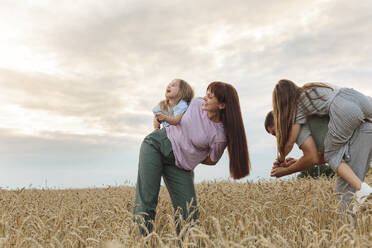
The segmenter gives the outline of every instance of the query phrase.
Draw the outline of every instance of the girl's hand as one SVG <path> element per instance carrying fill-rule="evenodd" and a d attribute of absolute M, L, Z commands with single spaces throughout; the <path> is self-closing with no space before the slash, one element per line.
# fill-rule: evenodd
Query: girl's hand
<path fill-rule="evenodd" d="M 159 130 L 160 128 L 160 124 L 157 120 L 155 116 L 154 118 L 153 123 L 154 130 Z"/>
<path fill-rule="evenodd" d="M 155 114 L 156 119 L 161 122 L 164 121 L 166 121 L 167 116 L 159 112 Z"/>
<path fill-rule="evenodd" d="M 278 158 L 277 156 L 276 162 L 277 160 L 279 164 L 285 162 L 285 156 L 280 156 Z"/>
<path fill-rule="evenodd" d="M 280 163 L 277 158 L 273 163 L 273 168 L 280 167 Z"/>

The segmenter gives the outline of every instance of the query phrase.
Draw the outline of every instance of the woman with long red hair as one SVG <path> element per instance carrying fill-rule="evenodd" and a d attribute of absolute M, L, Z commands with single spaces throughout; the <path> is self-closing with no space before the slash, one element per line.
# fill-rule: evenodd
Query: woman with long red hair
<path fill-rule="evenodd" d="M 152 222 L 155 218 L 155 212 L 157 205 L 161 178 L 162 176 L 171 198 L 174 209 L 181 208 L 183 220 L 197 220 L 198 216 L 196 196 L 193 180 L 193 170 L 198 164 L 215 165 L 219 160 L 227 146 L 230 161 L 229 165 L 232 178 L 239 179 L 248 175 L 250 171 L 250 163 L 247 143 L 238 95 L 234 87 L 230 84 L 219 82 L 213 82 L 208 86 L 206 97 L 193 99 L 178 125 L 172 125 L 153 132 L 143 140 L 140 150 L 138 176 L 136 190 L 134 214 L 137 222 L 145 222 L 140 227 L 141 234 L 145 235 L 153 230 Z M 176 225 L 179 232 L 181 225 Z"/>

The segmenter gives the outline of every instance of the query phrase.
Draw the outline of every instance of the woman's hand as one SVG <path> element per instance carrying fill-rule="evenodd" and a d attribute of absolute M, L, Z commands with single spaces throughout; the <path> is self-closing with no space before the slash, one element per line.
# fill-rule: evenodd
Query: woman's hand
<path fill-rule="evenodd" d="M 210 159 L 210 156 L 207 156 L 205 160 L 201 162 L 202 164 L 209 165 L 211 166 L 216 165 L 217 161 L 215 162 Z"/>

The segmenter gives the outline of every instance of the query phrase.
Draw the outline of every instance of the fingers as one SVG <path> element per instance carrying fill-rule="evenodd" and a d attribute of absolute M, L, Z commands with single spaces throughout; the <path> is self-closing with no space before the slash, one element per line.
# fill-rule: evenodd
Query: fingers
<path fill-rule="evenodd" d="M 286 163 L 284 163 L 280 166 L 283 167 L 287 167 L 290 166 Z"/>
<path fill-rule="evenodd" d="M 287 162 L 295 160 L 296 159 L 290 157 L 285 160 Z"/>
<path fill-rule="evenodd" d="M 164 121 L 165 117 L 164 114 L 163 114 L 159 112 L 155 114 L 156 119 L 160 122 Z"/>
<path fill-rule="evenodd" d="M 295 163 L 297 160 L 293 158 L 287 158 L 284 163 L 283 167 L 288 167 Z"/>
<path fill-rule="evenodd" d="M 271 177 L 277 177 L 277 168 L 273 168 L 270 174 Z"/>
<path fill-rule="evenodd" d="M 281 156 L 283 155 L 280 156 L 276 159 L 280 162 L 286 161 L 285 160 L 285 156 Z"/>
<path fill-rule="evenodd" d="M 297 160 L 292 160 L 286 164 L 288 164 L 288 166 L 294 165 L 292 164 L 296 163 Z"/>
<path fill-rule="evenodd" d="M 285 161 L 288 163 L 293 163 L 297 161 L 296 159 L 292 158 L 287 158 Z"/>

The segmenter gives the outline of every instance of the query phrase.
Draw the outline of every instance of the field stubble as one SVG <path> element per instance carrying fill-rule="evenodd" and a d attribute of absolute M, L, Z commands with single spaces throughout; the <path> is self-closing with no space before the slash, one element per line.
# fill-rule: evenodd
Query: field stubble
<path fill-rule="evenodd" d="M 203 183 L 196 185 L 200 215 L 200 224 L 192 226 L 186 225 L 177 236 L 173 211 L 167 191 L 162 186 L 154 232 L 145 238 L 139 236 L 137 227 L 132 220 L 132 212 L 135 187 L 115 187 L 78 190 L 37 190 L 33 189 L 12 191 L 0 190 L 0 248 L 17 247 L 177 247 L 324 247 L 372 247 L 372 201 L 366 204 L 367 210 L 357 214 L 354 221 L 344 215 L 339 214 L 334 190 L 334 180 L 322 178 L 317 180 L 309 179 L 294 179 L 286 181 L 262 181 L 255 183 L 237 183 L 230 181 Z M 372 183 L 372 174 L 366 180 Z"/>

